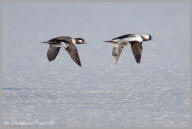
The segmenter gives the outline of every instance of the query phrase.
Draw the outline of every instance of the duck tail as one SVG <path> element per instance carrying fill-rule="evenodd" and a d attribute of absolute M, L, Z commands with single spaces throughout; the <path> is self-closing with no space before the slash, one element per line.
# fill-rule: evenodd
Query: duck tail
<path fill-rule="evenodd" d="M 49 43 L 49 41 L 44 41 L 46 42 L 39 42 L 42 43 Z"/>

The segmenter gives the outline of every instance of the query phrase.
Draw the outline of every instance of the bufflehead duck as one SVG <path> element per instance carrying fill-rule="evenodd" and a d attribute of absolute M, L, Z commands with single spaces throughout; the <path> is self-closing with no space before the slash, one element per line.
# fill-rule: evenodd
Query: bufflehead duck
<path fill-rule="evenodd" d="M 131 44 L 131 46 L 133 54 L 135 57 L 137 63 L 140 63 L 141 59 L 142 51 L 142 42 L 144 41 L 148 41 L 152 39 L 151 35 L 149 34 L 147 34 L 140 36 L 136 34 L 125 34 L 127 35 L 123 35 L 116 38 L 111 39 L 113 40 L 106 41 L 104 42 L 109 42 L 114 44 L 112 52 L 113 60 L 115 64 L 116 64 L 123 48 L 128 45 Z"/>
<path fill-rule="evenodd" d="M 45 43 L 49 44 L 49 48 L 47 52 L 47 57 L 49 61 L 49 62 L 55 60 L 56 57 L 59 52 L 60 48 L 63 47 L 64 47 L 74 61 L 80 66 L 81 66 L 81 64 L 77 49 L 75 45 L 76 44 L 85 44 L 85 40 L 82 38 L 74 38 L 67 36 L 63 36 L 55 38 L 54 38 L 48 41 L 44 42 L 41 43 Z"/>

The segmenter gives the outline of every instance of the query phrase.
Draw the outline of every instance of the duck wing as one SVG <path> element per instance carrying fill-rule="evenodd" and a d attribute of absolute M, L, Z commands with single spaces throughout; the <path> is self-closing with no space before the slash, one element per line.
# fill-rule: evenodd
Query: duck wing
<path fill-rule="evenodd" d="M 112 54 L 113 60 L 115 64 L 116 64 L 118 60 L 122 50 L 123 50 L 123 46 L 118 45 L 114 45 L 113 47 Z"/>
<path fill-rule="evenodd" d="M 59 53 L 60 47 L 54 47 L 53 45 L 49 45 L 49 48 L 47 52 L 47 57 L 49 61 L 49 62 L 54 60 L 58 54 Z"/>
<path fill-rule="evenodd" d="M 133 42 L 135 43 L 131 43 L 131 46 L 133 54 L 135 57 L 137 63 L 140 63 L 142 54 L 142 42 Z"/>
<path fill-rule="evenodd" d="M 70 43 L 69 46 L 68 46 L 65 48 L 66 50 L 74 61 L 80 66 L 81 66 L 81 64 L 80 60 L 76 46 L 72 43 Z"/>

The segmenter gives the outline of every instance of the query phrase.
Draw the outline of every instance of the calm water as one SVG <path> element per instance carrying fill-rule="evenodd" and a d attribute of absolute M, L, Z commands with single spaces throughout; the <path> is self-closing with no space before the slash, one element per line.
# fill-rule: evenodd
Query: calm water
<path fill-rule="evenodd" d="M 115 3 L 100 2 L 96 3 L 92 2 L 63 2 L 53 3 L 55 2 L 39 3 L 21 2 L 15 3 L 11 2 L 3 3 L 3 33 L 2 38 L 3 55 L 2 60 L 3 64 L 2 93 L 3 98 L 2 113 L 4 124 L 8 126 L 22 126 L 14 122 L 45 122 L 49 121 L 53 122 L 53 126 L 82 127 L 127 127 L 131 126 L 144 127 L 168 127 L 189 126 L 191 121 L 190 114 L 190 33 L 190 7 L 189 3 L 180 2 L 176 3 L 172 2 L 168 3 L 164 2 L 113 2 Z M 113 45 L 102 42 L 127 33 L 136 33 L 141 35 L 147 33 L 152 34 L 153 40 L 149 42 L 143 43 L 143 52 L 141 64 L 136 64 L 130 46 L 124 49 L 117 64 L 113 65 L 111 54 Z M 65 50 L 61 49 L 59 54 L 54 62 L 49 63 L 46 56 L 48 45 L 40 44 L 41 41 L 45 41 L 61 35 L 66 35 L 85 38 L 88 44 L 84 45 L 77 45 L 78 50 L 83 67 L 78 67 L 71 59 Z"/>

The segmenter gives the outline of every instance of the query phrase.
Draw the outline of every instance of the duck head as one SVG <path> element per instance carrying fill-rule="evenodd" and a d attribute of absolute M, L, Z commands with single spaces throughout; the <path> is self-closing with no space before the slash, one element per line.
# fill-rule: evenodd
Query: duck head
<path fill-rule="evenodd" d="M 86 44 L 85 40 L 82 38 L 75 38 L 75 44 Z"/>
<path fill-rule="evenodd" d="M 141 36 L 143 40 L 143 41 L 147 41 L 152 40 L 152 36 L 149 34 L 145 34 Z"/>

